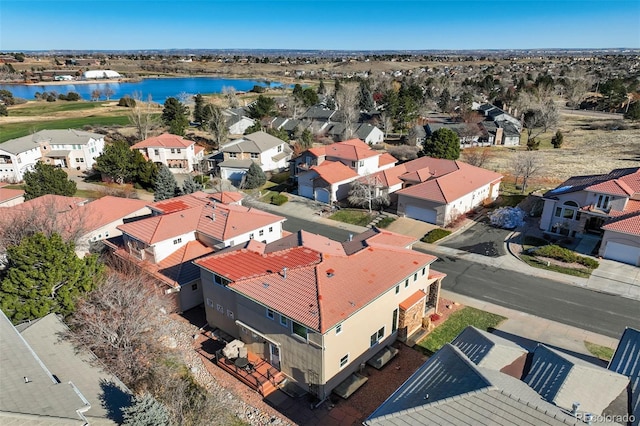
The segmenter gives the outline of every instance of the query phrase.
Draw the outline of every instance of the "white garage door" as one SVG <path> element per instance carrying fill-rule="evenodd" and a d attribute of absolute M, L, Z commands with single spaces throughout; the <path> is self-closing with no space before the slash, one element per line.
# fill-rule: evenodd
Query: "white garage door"
<path fill-rule="evenodd" d="M 607 242 L 604 257 L 608 259 L 615 260 L 621 262 L 630 264 L 636 266 L 638 265 L 640 257 L 640 248 L 614 242 Z"/>
<path fill-rule="evenodd" d="M 433 209 L 427 209 L 412 205 L 407 205 L 405 209 L 405 213 L 407 217 L 426 222 L 435 224 L 437 219 L 437 212 Z"/>

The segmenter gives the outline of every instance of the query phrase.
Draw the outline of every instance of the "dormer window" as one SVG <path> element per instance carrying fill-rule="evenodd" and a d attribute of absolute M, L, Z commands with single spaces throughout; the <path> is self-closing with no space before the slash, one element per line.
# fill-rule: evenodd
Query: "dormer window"
<path fill-rule="evenodd" d="M 610 206 L 611 197 L 608 195 L 599 195 L 597 200 L 596 207 L 600 209 L 605 210 L 609 208 Z"/>

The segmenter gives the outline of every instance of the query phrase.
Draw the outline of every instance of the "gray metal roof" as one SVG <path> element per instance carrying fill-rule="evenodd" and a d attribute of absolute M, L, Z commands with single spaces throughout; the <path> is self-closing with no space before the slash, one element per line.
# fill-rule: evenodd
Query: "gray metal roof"
<path fill-rule="evenodd" d="M 578 424 L 577 420 L 571 417 L 558 408 L 544 401 L 521 381 L 499 372 L 475 366 L 459 349 L 452 345 L 446 344 L 420 368 L 365 421 L 366 425 L 518 425 L 549 425 Z"/>
<path fill-rule="evenodd" d="M 104 135 L 93 133 L 72 129 L 65 129 L 63 130 L 44 130 L 19 138 L 9 140 L 0 144 L 0 149 L 15 155 L 39 147 L 40 142 L 48 142 L 51 144 L 78 144 L 83 145 L 88 143 L 92 139 L 103 139 Z"/>
<path fill-rule="evenodd" d="M 7 417 L 19 419 L 24 416 L 34 422 L 41 418 L 46 424 L 46 419 L 51 418 L 59 420 L 64 419 L 67 424 L 85 424 L 81 412 L 90 408 L 76 391 L 73 385 L 61 378 L 61 382 L 56 380 L 53 374 L 13 326 L 4 313 L 0 311 L 0 411 L 3 424 Z M 14 420 L 18 425 L 20 420 Z"/>
<path fill-rule="evenodd" d="M 218 164 L 218 166 L 223 167 L 235 168 L 244 169 L 248 169 L 254 161 L 250 159 L 242 160 L 235 159 L 231 159 L 222 162 Z"/>
<path fill-rule="evenodd" d="M 324 107 L 320 105 L 316 105 L 310 107 L 303 115 L 302 117 L 314 120 L 329 120 L 336 112 L 336 111 Z"/>
<path fill-rule="evenodd" d="M 119 412 L 121 408 L 129 405 L 130 401 L 129 395 L 130 391 L 114 376 L 98 366 L 95 357 L 90 352 L 78 353 L 68 340 L 61 338 L 61 334 L 67 331 L 66 325 L 54 314 L 49 314 L 28 327 L 21 334 L 52 373 L 56 375 L 63 383 L 72 381 L 90 403 L 91 407 L 84 415 L 88 418 L 102 418 L 102 424 L 118 424 L 109 418 L 109 411 L 103 407 L 102 401 L 106 400 L 111 410 Z"/>
<path fill-rule="evenodd" d="M 452 344 L 462 351 L 472 362 L 479 366 L 495 370 L 499 370 L 512 363 L 523 355 L 529 353 L 526 349 L 515 343 L 503 338 L 471 326 L 468 326 L 453 340 Z"/>
<path fill-rule="evenodd" d="M 368 123 L 362 123 L 358 128 L 355 133 L 355 134 L 358 138 L 363 140 L 367 138 L 376 127 Z"/>
<path fill-rule="evenodd" d="M 629 327 L 625 330 L 620 340 L 613 357 L 609 364 L 608 369 L 626 376 L 630 379 L 631 402 L 630 407 L 630 412 L 634 415 L 635 419 L 631 426 L 638 426 L 640 423 L 640 331 Z"/>
<path fill-rule="evenodd" d="M 524 381 L 546 400 L 566 409 L 571 409 L 574 402 L 579 402 L 581 411 L 600 415 L 620 394 L 627 386 L 629 379 L 622 375 L 608 370 L 583 360 L 539 344 L 534 351 L 531 366 Z"/>

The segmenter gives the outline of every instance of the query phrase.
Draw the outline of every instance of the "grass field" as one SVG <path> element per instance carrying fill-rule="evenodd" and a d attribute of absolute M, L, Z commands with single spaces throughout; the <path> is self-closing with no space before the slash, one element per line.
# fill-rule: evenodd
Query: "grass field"
<path fill-rule="evenodd" d="M 373 218 L 373 216 L 364 211 L 354 210 L 341 210 L 328 217 L 330 219 L 342 222 L 361 226 L 365 226 L 370 223 Z"/>
<path fill-rule="evenodd" d="M 103 107 L 105 104 L 101 102 L 88 102 L 76 101 L 72 102 L 62 101 L 58 101 L 53 103 L 45 102 L 47 103 L 42 103 L 28 104 L 25 106 L 12 107 L 9 111 L 10 116 L 15 117 L 38 116 L 46 114 L 53 114 L 63 112 L 85 110 L 99 108 Z"/>
<path fill-rule="evenodd" d="M 10 123 L 0 125 L 0 143 L 8 140 L 17 138 L 31 134 L 31 133 L 46 129 L 81 129 L 85 126 L 100 126 L 119 125 L 123 126 L 129 124 L 129 118 L 126 116 L 88 116 L 90 117 L 71 118 L 67 118 L 56 120 L 52 120 L 28 122 Z"/>
<path fill-rule="evenodd" d="M 465 307 L 459 311 L 455 312 L 441 325 L 436 328 L 424 339 L 418 343 L 418 346 L 428 354 L 433 354 L 447 343 L 449 343 L 463 330 L 468 326 L 472 326 L 485 331 L 491 328 L 494 328 L 507 318 L 471 307 Z"/>

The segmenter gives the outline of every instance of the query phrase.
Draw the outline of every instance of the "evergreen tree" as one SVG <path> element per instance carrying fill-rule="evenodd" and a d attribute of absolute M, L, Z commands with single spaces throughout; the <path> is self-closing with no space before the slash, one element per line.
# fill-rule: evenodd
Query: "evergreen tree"
<path fill-rule="evenodd" d="M 204 108 L 205 106 L 204 99 L 201 94 L 198 94 L 193 97 L 195 103 L 194 108 L 194 121 L 200 124 L 204 123 Z"/>
<path fill-rule="evenodd" d="M 150 394 L 144 394 L 134 398 L 132 405 L 122 410 L 124 419 L 123 426 L 169 426 L 170 422 L 169 415 L 165 406 L 159 402 Z"/>
<path fill-rule="evenodd" d="M 308 107 L 314 105 L 318 104 L 319 100 L 317 93 L 311 88 L 307 88 L 303 90 L 302 95 L 302 101 L 304 105 Z"/>
<path fill-rule="evenodd" d="M 313 144 L 313 136 L 312 132 L 308 129 L 305 129 L 301 134 L 299 141 L 301 148 L 306 149 L 311 148 Z"/>
<path fill-rule="evenodd" d="M 635 121 L 640 120 L 640 101 L 636 101 L 636 102 L 630 104 L 630 105 L 624 115 L 624 118 L 629 119 Z"/>
<path fill-rule="evenodd" d="M 254 124 L 246 129 L 244 133 L 245 134 L 251 134 L 257 132 L 262 131 L 262 127 L 260 122 L 257 119 Z"/>
<path fill-rule="evenodd" d="M 161 119 L 164 124 L 169 127 L 169 133 L 177 135 L 184 136 L 185 130 L 189 124 L 188 116 L 189 114 L 189 109 L 180 102 L 177 98 L 169 97 L 165 102 Z"/>
<path fill-rule="evenodd" d="M 96 162 L 95 169 L 104 175 L 110 177 L 116 183 L 121 184 L 131 182 L 145 188 L 150 188 L 153 186 L 157 172 L 157 165 L 150 160 L 145 159 L 143 155 L 137 150 L 131 150 L 126 142 L 121 141 L 106 145 L 101 155 L 97 157 Z"/>
<path fill-rule="evenodd" d="M 161 165 L 159 167 L 157 175 L 154 186 L 154 201 L 159 201 L 175 197 L 179 193 L 179 189 L 175 178 L 173 174 L 168 167 Z"/>
<path fill-rule="evenodd" d="M 563 135 L 560 130 L 557 130 L 556 134 L 552 138 L 551 144 L 552 144 L 555 149 L 556 147 L 556 149 L 561 147 L 563 143 Z"/>
<path fill-rule="evenodd" d="M 321 79 L 317 90 L 317 94 L 320 95 L 324 95 L 327 93 L 327 89 L 326 88 L 323 80 Z"/>
<path fill-rule="evenodd" d="M 250 117 L 258 120 L 267 117 L 275 115 L 275 100 L 272 98 L 267 96 L 259 95 L 255 102 L 249 106 L 249 115 Z"/>
<path fill-rule="evenodd" d="M 191 194 L 198 191 L 201 191 L 203 188 L 202 184 L 199 183 L 195 181 L 191 175 L 189 174 L 185 180 L 183 184 L 182 191 L 183 194 Z"/>
<path fill-rule="evenodd" d="M 266 176 L 260 166 L 256 163 L 252 163 L 249 168 L 245 176 L 244 188 L 251 189 L 258 188 L 265 184 L 266 180 Z"/>
<path fill-rule="evenodd" d="M 67 173 L 60 168 L 45 163 L 37 162 L 34 167 L 34 171 L 29 171 L 24 174 L 24 180 L 25 200 L 30 200 L 48 194 L 71 196 L 75 194 L 76 190 L 76 183 L 68 179 Z"/>
<path fill-rule="evenodd" d="M 40 318 L 52 312 L 67 316 L 75 310 L 75 303 L 79 296 L 94 289 L 103 271 L 102 265 L 98 262 L 97 255 L 88 255 L 81 259 L 76 255 L 74 243 L 65 243 L 59 234 L 53 234 L 51 238 L 39 233 L 24 238 L 19 245 L 7 247 L 6 268 L 2 271 L 0 287 L 0 306 L 6 315 L 14 322 Z"/>
<path fill-rule="evenodd" d="M 432 133 L 430 137 L 425 140 L 421 155 L 436 158 L 456 160 L 460 157 L 460 141 L 458 135 L 453 131 L 447 128 L 441 128 Z"/>
<path fill-rule="evenodd" d="M 372 93 L 370 89 L 369 85 L 366 80 L 361 80 L 359 88 L 359 107 L 361 111 L 365 111 L 367 112 L 375 110 L 375 104 Z"/>
<path fill-rule="evenodd" d="M 300 101 L 302 101 L 303 94 L 303 90 L 302 86 L 298 83 L 296 83 L 293 89 L 293 91 L 292 93 L 294 98 Z"/>
<path fill-rule="evenodd" d="M 0 104 L 0 116 L 8 116 L 8 110 L 5 104 Z"/>

